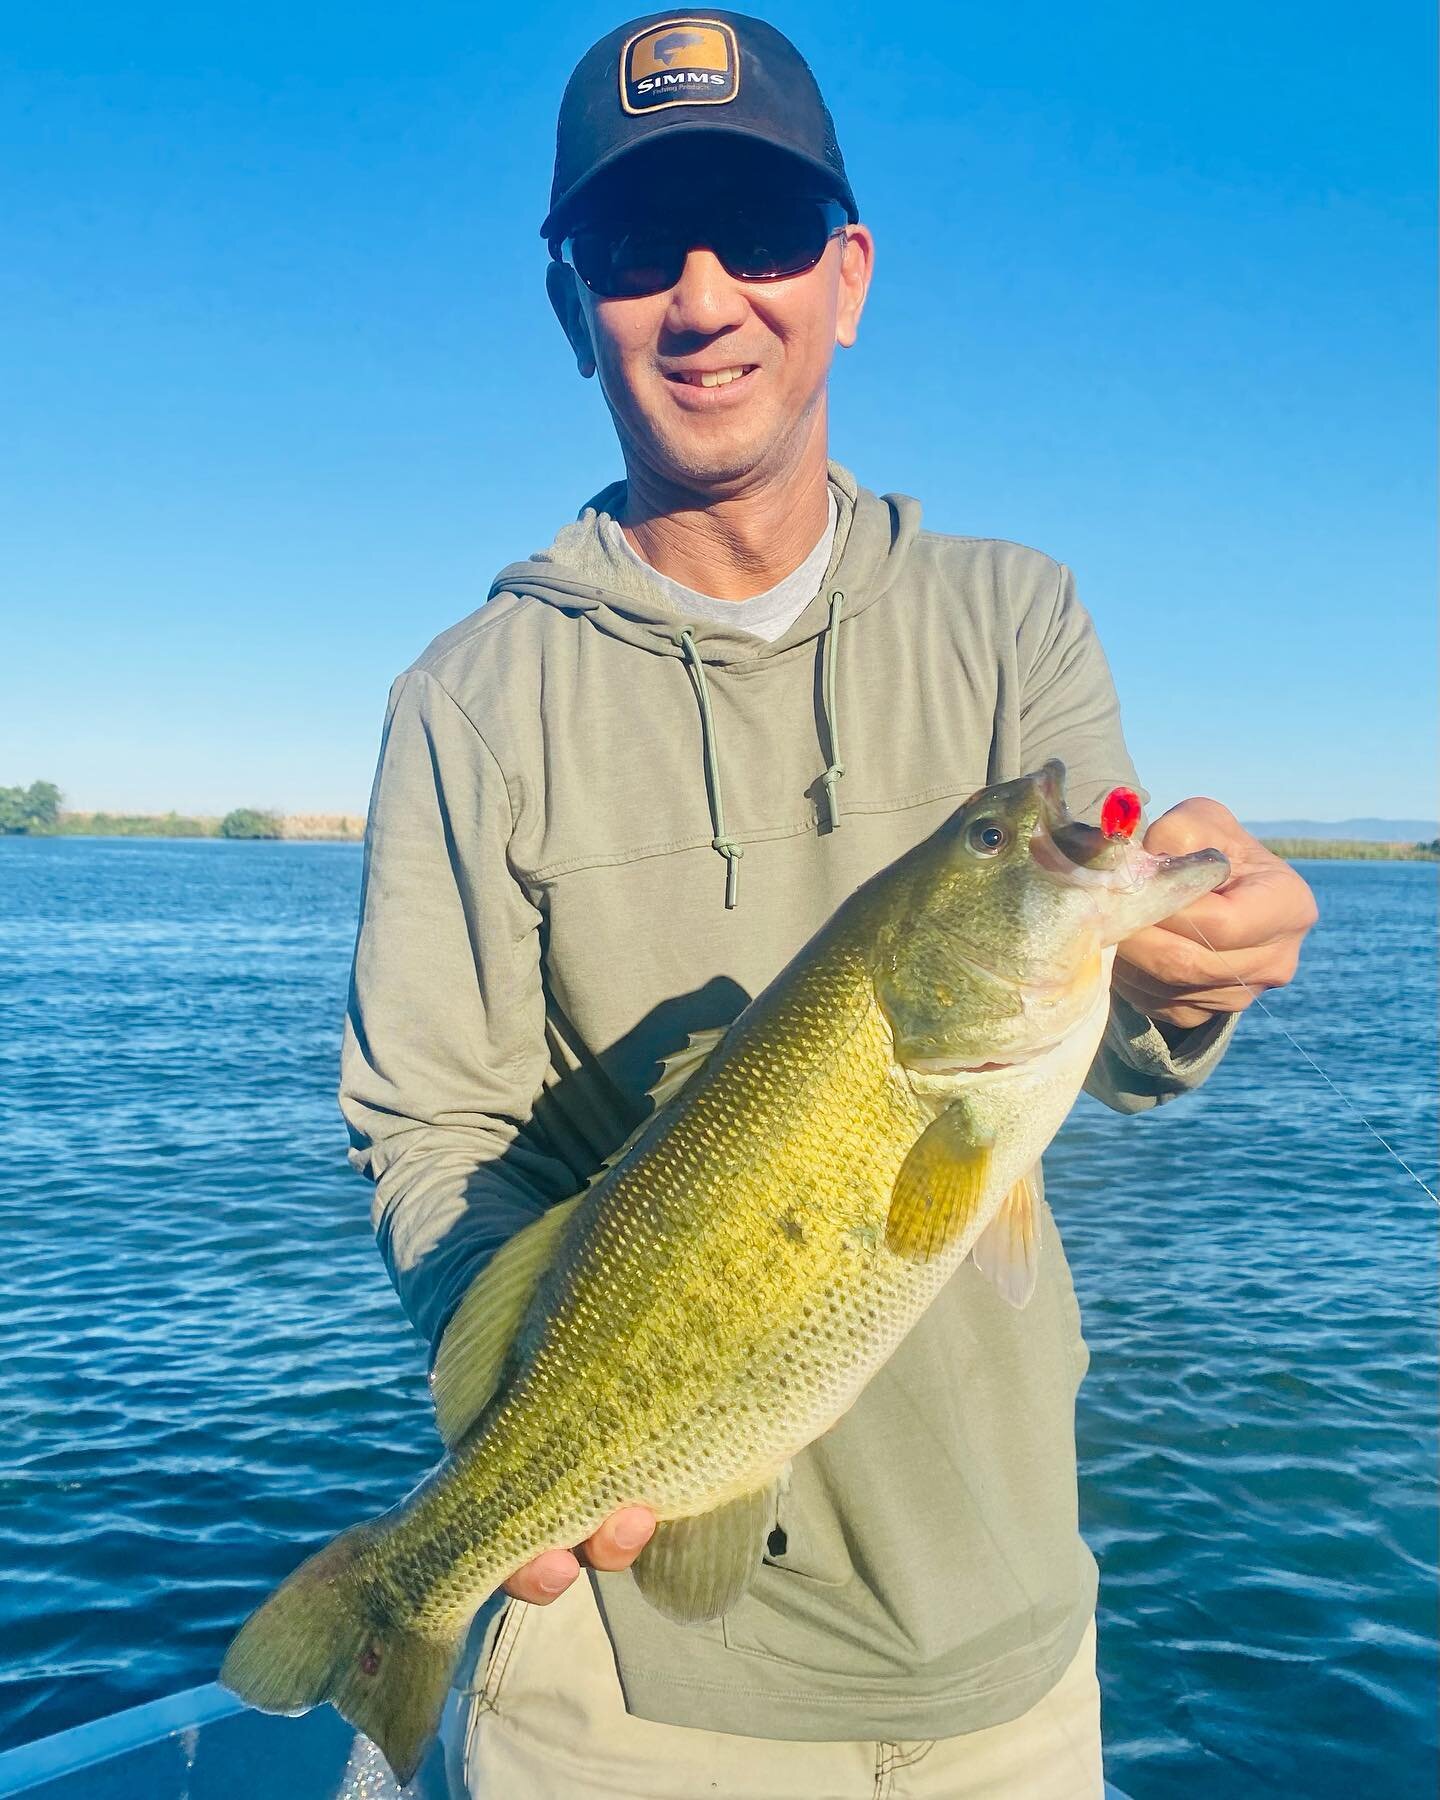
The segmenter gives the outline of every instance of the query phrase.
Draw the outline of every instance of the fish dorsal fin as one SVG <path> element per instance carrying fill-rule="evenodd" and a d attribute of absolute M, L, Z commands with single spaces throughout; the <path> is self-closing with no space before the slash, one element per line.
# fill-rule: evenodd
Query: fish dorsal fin
<path fill-rule="evenodd" d="M 474 1279 L 444 1331 L 430 1378 L 438 1428 L 448 1448 L 453 1449 L 481 1414 L 499 1387 L 505 1358 L 540 1279 L 553 1262 L 565 1230 L 583 1194 L 554 1205 L 501 1246 L 484 1270 Z"/>
<path fill-rule="evenodd" d="M 698 1073 L 725 1034 L 726 1027 L 689 1034 L 686 1045 L 661 1061 L 660 1072 L 646 1094 L 652 1108 L 615 1150 L 601 1163 L 588 1185 L 593 1186 L 624 1158 L 648 1128 L 656 1113 Z"/>
<path fill-rule="evenodd" d="M 908 1154 L 895 1181 L 886 1226 L 886 1247 L 908 1261 L 924 1263 L 939 1255 L 962 1235 L 979 1204 L 991 1158 L 991 1141 L 978 1130 L 965 1102 L 955 1101 L 926 1127 Z"/>
<path fill-rule="evenodd" d="M 725 1035 L 727 1027 L 718 1027 L 689 1034 L 685 1046 L 662 1060 L 659 1074 L 649 1090 L 653 1111 L 658 1111 L 682 1089 L 698 1073 Z"/>
<path fill-rule="evenodd" d="M 1033 1172 L 1021 1178 L 1008 1193 L 994 1217 L 976 1241 L 972 1253 L 976 1265 L 1013 1307 L 1024 1308 L 1034 1293 L 1038 1270 L 1039 1228 Z"/>
<path fill-rule="evenodd" d="M 741 1600 L 760 1566 L 769 1533 L 775 1518 L 775 1502 L 780 1483 L 779 1478 L 764 1488 L 736 1498 L 703 1515 L 661 1522 L 633 1566 L 634 1578 L 648 1602 L 667 1617 L 684 1625 L 717 1618 Z"/>

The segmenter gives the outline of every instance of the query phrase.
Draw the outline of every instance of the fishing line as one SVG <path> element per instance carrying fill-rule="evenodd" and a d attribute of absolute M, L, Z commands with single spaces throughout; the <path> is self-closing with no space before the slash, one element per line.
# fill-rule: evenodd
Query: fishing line
<path fill-rule="evenodd" d="M 1235 980 L 1308 1065 L 1376 1140 L 1393 1160 L 1432 1201 L 1440 1206 L 1440 1198 L 1298 1041 L 1279 1018 L 1265 1004 L 1259 993 L 1240 975 L 1228 958 L 1191 919 L 1187 924 L 1201 943 L 1213 953 L 1232 974 Z M 1132 789 L 1117 788 L 1107 796 L 1102 810 L 1101 827 L 1108 839 L 1130 840 L 1141 819 L 1140 801 Z M 1138 879 L 1140 871 L 1132 856 L 1129 866 L 1132 879 Z M 1138 847 L 1127 841 L 1125 848 L 1132 852 Z"/>
<path fill-rule="evenodd" d="M 1265 1004 L 1259 993 L 1241 977 L 1227 958 L 1191 920 L 1185 922 L 1199 939 L 1232 973 L 1236 982 L 1249 994 L 1252 1000 L 1310 1067 L 1326 1084 L 1341 1102 L 1376 1139 L 1390 1156 L 1431 1200 L 1440 1206 L 1440 1197 L 1418 1174 L 1300 1044 L 1279 1018 Z"/>

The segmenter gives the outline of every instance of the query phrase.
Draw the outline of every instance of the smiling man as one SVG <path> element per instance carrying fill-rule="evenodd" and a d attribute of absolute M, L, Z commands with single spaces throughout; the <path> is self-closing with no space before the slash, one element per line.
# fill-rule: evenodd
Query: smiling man
<path fill-rule="evenodd" d="M 790 43 L 764 22 L 730 12 L 641 18 L 606 35 L 579 62 L 560 107 L 546 288 L 582 376 L 598 378 L 626 471 L 539 553 L 502 571 L 485 606 L 438 639 L 394 685 L 375 786 L 342 1081 L 355 1165 L 374 1179 L 378 1240 L 405 1307 L 434 1347 L 469 1283 L 513 1232 L 579 1188 L 640 1120 L 659 1064 L 695 1031 L 727 1023 L 862 881 L 932 832 L 975 789 L 1063 759 L 1076 814 L 1094 818 L 1107 791 L 1135 781 L 1105 660 L 1066 567 L 1018 544 L 926 531 L 914 499 L 870 493 L 828 455 L 827 385 L 835 348 L 856 342 L 875 256 L 813 75 Z M 840 1423 L 795 1461 L 754 1587 L 721 1621 L 682 1628 L 650 1608 L 625 1572 L 654 1527 L 644 1507 L 626 1507 L 585 1545 L 541 1555 L 473 1634 L 473 1671 L 447 1726 L 457 1792 L 523 1796 L 970 1797 L 1075 1800 L 1102 1792 L 1094 1630 L 1096 1566 L 1078 1534 L 1073 1407 L 1087 1352 L 1053 1216 L 1041 1205 L 1045 1253 L 1033 1299 L 1017 1312 L 967 1264 Z M 1205 1079 L 1252 993 L 1288 981 L 1314 910 L 1307 887 L 1211 800 L 1189 799 L 1149 826 L 1148 849 L 1223 848 L 1233 867 L 1226 888 L 1120 946 L 1106 1036 L 1087 1086 L 1118 1112 L 1151 1109 Z"/>

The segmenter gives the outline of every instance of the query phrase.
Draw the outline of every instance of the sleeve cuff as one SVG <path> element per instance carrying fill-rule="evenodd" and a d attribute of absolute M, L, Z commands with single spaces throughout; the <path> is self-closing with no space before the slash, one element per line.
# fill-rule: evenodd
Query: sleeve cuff
<path fill-rule="evenodd" d="M 1240 1015 L 1224 1013 L 1182 1034 L 1172 1046 L 1155 1023 L 1113 990 L 1102 1042 L 1085 1082 L 1086 1090 L 1113 1110 L 1127 1114 L 1147 1110 L 1201 1086 L 1223 1057 Z"/>
<path fill-rule="evenodd" d="M 1239 1013 L 1217 1014 L 1211 1019 L 1184 1032 L 1171 1041 L 1154 1021 L 1113 990 L 1106 1032 L 1107 1043 L 1131 1069 L 1152 1079 L 1161 1089 L 1176 1093 L 1198 1086 L 1221 1060 L 1238 1021 Z"/>

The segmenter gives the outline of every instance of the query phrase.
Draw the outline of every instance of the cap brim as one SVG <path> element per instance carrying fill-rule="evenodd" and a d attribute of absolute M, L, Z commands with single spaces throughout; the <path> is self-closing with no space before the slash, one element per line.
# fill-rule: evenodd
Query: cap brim
<path fill-rule="evenodd" d="M 850 184 L 830 164 L 800 149 L 780 141 L 771 134 L 748 127 L 697 121 L 657 121 L 654 128 L 626 143 L 593 165 L 586 174 L 558 197 L 540 228 L 540 235 L 548 241 L 564 235 L 565 229 L 572 222 L 577 201 L 601 174 L 663 137 L 701 135 L 722 136 L 763 144 L 819 175 L 826 191 L 845 204 L 851 224 L 858 222 L 859 214 Z"/>

